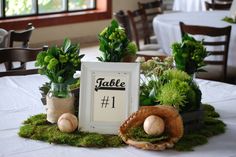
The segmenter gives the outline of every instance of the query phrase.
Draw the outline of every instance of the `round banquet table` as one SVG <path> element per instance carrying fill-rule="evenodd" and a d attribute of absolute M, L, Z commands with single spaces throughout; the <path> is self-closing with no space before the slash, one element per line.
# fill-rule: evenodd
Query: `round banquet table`
<path fill-rule="evenodd" d="M 179 24 L 180 20 L 186 24 L 195 25 L 200 25 L 216 27 L 225 27 L 230 25 L 232 26 L 228 56 L 228 70 L 230 73 L 230 75 L 235 75 L 236 70 L 236 24 L 232 24 L 221 20 L 226 16 L 229 16 L 229 11 L 207 11 L 205 12 L 186 12 L 170 13 L 156 16 L 153 20 L 153 26 L 155 34 L 161 47 L 167 54 L 171 55 L 171 44 L 175 42 L 180 42 L 181 40 L 181 33 Z"/>
<path fill-rule="evenodd" d="M 209 103 L 214 106 L 217 112 L 221 115 L 221 119 L 227 124 L 227 129 L 225 133 L 211 138 L 207 144 L 201 146 L 195 147 L 195 151 L 187 152 L 179 152 L 172 150 L 167 150 L 158 152 L 141 150 L 130 146 L 119 148 L 106 148 L 102 149 L 88 148 L 81 148 L 62 145 L 49 144 L 49 143 L 22 138 L 17 135 L 22 122 L 30 116 L 41 113 L 45 113 L 45 109 L 40 100 L 40 93 L 38 89 L 47 79 L 40 75 L 30 75 L 26 76 L 18 76 L 0 77 L 0 116 L 1 114 L 0 122 L 0 157 L 46 157 L 50 156 L 61 157 L 118 157 L 181 157 L 235 157 L 236 155 L 236 109 L 235 105 L 236 103 L 236 86 L 228 84 L 203 80 L 197 80 L 203 95 L 202 103 Z"/>
<path fill-rule="evenodd" d="M 186 12 L 197 11 L 205 11 L 206 9 L 205 5 L 205 1 L 209 1 L 210 3 L 210 0 L 174 0 L 173 6 L 173 10 L 176 11 L 182 11 Z"/>

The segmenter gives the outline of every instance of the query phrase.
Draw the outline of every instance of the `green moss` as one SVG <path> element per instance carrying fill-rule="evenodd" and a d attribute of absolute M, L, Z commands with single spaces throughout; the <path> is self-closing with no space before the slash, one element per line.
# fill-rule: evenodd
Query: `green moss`
<path fill-rule="evenodd" d="M 100 148 L 105 147 L 117 147 L 124 146 L 124 144 L 122 140 L 119 136 L 111 135 L 105 135 L 94 133 L 90 133 L 78 131 L 76 131 L 72 133 L 64 133 L 60 131 L 59 130 L 56 124 L 51 124 L 46 121 L 46 115 L 44 114 L 40 114 L 31 117 L 24 122 L 24 126 L 21 127 L 19 133 L 18 133 L 21 137 L 44 141 L 51 143 L 62 144 L 67 144 L 72 146 L 83 147 L 96 147 Z"/>
<path fill-rule="evenodd" d="M 66 133 L 60 132 L 56 124 L 51 124 L 47 122 L 45 114 L 40 114 L 31 117 L 25 121 L 23 126 L 20 129 L 18 134 L 22 137 L 37 140 L 45 141 L 50 143 L 61 144 L 65 144 L 73 146 L 82 147 L 95 147 L 99 148 L 108 147 L 120 147 L 125 145 L 121 138 L 115 135 L 106 135 L 95 133 L 82 132 L 78 130 L 72 133 Z M 178 151 L 192 151 L 195 146 L 206 144 L 208 142 L 208 138 L 225 132 L 226 125 L 220 120 L 215 118 L 219 116 L 219 115 L 212 106 L 204 103 L 203 108 L 205 116 L 204 117 L 204 126 L 200 129 L 196 131 L 187 133 L 182 137 L 178 143 L 176 143 L 174 149 Z M 145 141 L 153 143 L 163 140 L 167 139 L 168 135 L 164 134 L 160 136 L 152 136 L 146 134 L 141 126 L 135 127 L 129 130 L 128 135 L 129 137 L 139 141 Z"/>
<path fill-rule="evenodd" d="M 107 137 L 107 141 L 108 143 L 106 144 L 113 146 L 113 147 L 117 147 L 124 146 L 125 145 L 121 138 L 118 136 L 109 136 Z"/>
<path fill-rule="evenodd" d="M 212 117 L 217 118 L 221 116 L 215 111 L 214 107 L 208 104 L 204 104 L 203 106 L 203 110 L 205 111 L 204 115 L 206 116 L 204 117 Z"/>
<path fill-rule="evenodd" d="M 217 112 L 216 113 L 214 107 L 208 104 L 203 104 L 204 116 L 204 124 L 202 128 L 193 132 L 189 132 L 189 133 L 184 135 L 178 143 L 176 144 L 174 148 L 179 151 L 189 151 L 193 150 L 193 147 L 198 145 L 202 145 L 208 142 L 207 138 L 220 134 L 224 133 L 225 131 L 226 125 L 220 120 L 215 118 L 220 116 L 219 115 Z"/>
<path fill-rule="evenodd" d="M 164 134 L 158 136 L 152 135 L 150 135 L 146 134 L 142 126 L 137 126 L 139 127 L 134 127 L 129 130 L 128 133 L 128 137 L 129 137 L 136 140 L 137 141 L 144 141 L 152 143 L 155 143 L 162 140 L 168 139 L 168 135 Z"/>
<path fill-rule="evenodd" d="M 106 142 L 106 140 L 103 135 L 99 134 L 97 134 L 93 133 L 95 134 L 90 134 L 82 138 L 81 143 L 80 141 L 81 146 L 90 147 L 104 147 Z"/>
<path fill-rule="evenodd" d="M 32 138 L 30 137 L 34 134 L 35 126 L 29 125 L 25 125 L 21 127 L 19 132 L 18 135 L 25 138 Z"/>
<path fill-rule="evenodd" d="M 37 125 L 48 124 L 48 123 L 46 119 L 46 114 L 37 114 L 39 115 L 35 115 L 31 117 L 23 122 L 25 124 Z"/>
<path fill-rule="evenodd" d="M 182 151 L 192 151 L 194 146 L 202 145 L 207 143 L 207 138 L 205 136 L 197 134 L 191 133 L 193 134 L 184 135 L 180 140 L 175 146 L 175 148 L 174 146 L 175 150 Z"/>

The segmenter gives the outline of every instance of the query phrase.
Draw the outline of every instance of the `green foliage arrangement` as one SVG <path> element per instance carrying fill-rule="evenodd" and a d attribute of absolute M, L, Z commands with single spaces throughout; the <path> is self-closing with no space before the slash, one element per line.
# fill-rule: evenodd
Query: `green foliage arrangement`
<path fill-rule="evenodd" d="M 24 122 L 19 131 L 18 135 L 24 138 L 28 138 L 36 140 L 45 141 L 50 143 L 61 144 L 65 144 L 78 147 L 95 147 L 99 148 L 114 147 L 120 147 L 125 145 L 120 137 L 115 135 L 106 135 L 94 133 L 90 133 L 78 131 L 71 133 L 66 133 L 60 132 L 56 124 L 52 124 L 46 121 L 46 114 L 39 114 L 29 118 Z M 212 106 L 206 104 L 202 104 L 205 115 L 203 122 L 204 123 L 204 127 L 198 130 L 194 130 L 193 132 L 185 133 L 183 137 L 175 145 L 174 149 L 178 151 L 192 151 L 195 146 L 202 145 L 207 143 L 209 138 L 225 132 L 226 125 L 222 121 L 218 119 L 219 115 Z M 169 137 L 165 135 L 161 136 L 153 136 L 147 135 L 144 131 L 142 127 L 138 126 L 131 129 L 129 134 L 133 139 L 150 142 L 154 143 L 163 140 L 164 140 Z"/>
<path fill-rule="evenodd" d="M 201 102 L 201 97 L 202 93 L 197 85 L 188 74 L 182 71 L 175 69 L 168 69 L 170 70 L 166 70 L 160 78 L 162 84 L 161 85 L 157 94 L 156 98 L 159 102 L 160 104 L 169 105 L 173 106 L 181 112 L 185 112 L 192 111 L 199 109 Z"/>
<path fill-rule="evenodd" d="M 81 63 L 81 59 L 82 59 L 84 55 L 79 55 L 80 48 L 78 44 L 72 44 L 70 40 L 69 39 L 65 39 L 63 45 L 60 47 L 54 46 L 45 51 L 42 51 L 42 52 L 38 54 L 35 65 L 40 68 L 39 69 L 39 73 L 43 75 L 45 75 L 49 78 L 51 82 L 56 83 L 62 83 L 71 84 L 75 82 L 77 80 L 73 78 L 73 76 L 76 71 L 76 70 L 80 70 Z"/>
<path fill-rule="evenodd" d="M 208 52 L 207 52 L 205 47 L 203 46 L 202 42 L 196 40 L 192 37 L 186 34 L 185 34 L 183 38 L 182 37 L 182 42 L 178 43 L 177 42 L 172 44 L 172 49 L 175 62 L 177 70 L 178 69 L 186 72 L 190 75 L 192 75 L 196 72 L 203 71 L 205 70 L 201 69 L 204 65 L 205 67 L 204 58 L 208 56 Z"/>
<path fill-rule="evenodd" d="M 137 47 L 135 43 L 130 41 L 127 36 L 125 32 L 124 28 L 121 27 L 116 20 L 112 20 L 111 23 L 111 25 L 107 27 L 98 35 L 99 41 L 99 49 L 102 53 L 102 56 L 96 58 L 100 61 L 105 62 L 120 62 L 124 61 L 125 57 L 132 56 L 134 56 L 135 55 L 137 51 Z"/>
<path fill-rule="evenodd" d="M 154 58 L 154 59 L 141 63 L 141 71 L 143 75 L 140 77 L 142 78 L 140 90 L 140 105 L 151 105 L 151 106 L 160 104 L 161 105 L 169 105 L 173 106 L 181 112 L 186 112 L 195 110 L 200 108 L 201 100 L 201 92 L 199 88 L 192 78 L 185 72 L 177 69 L 173 69 L 173 58 L 166 58 L 163 62 L 159 60 Z"/>
<path fill-rule="evenodd" d="M 166 70 L 173 68 L 173 58 L 171 57 L 167 57 L 163 62 L 157 57 L 150 60 L 142 62 L 141 61 L 140 71 L 141 69 L 140 93 L 140 105 L 154 105 L 158 103 L 156 99 L 156 96 L 159 88 L 161 84 L 159 78 L 163 73 Z"/>

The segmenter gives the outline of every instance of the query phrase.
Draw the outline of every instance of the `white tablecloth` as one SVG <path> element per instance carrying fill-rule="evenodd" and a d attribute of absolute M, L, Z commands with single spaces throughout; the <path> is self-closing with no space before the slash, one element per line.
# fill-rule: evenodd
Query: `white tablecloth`
<path fill-rule="evenodd" d="M 235 71 L 236 67 L 236 24 L 232 24 L 222 21 L 222 20 L 225 16 L 229 16 L 229 11 L 207 11 L 205 12 L 186 12 L 172 13 L 160 15 L 156 16 L 153 21 L 153 28 L 159 43 L 161 47 L 166 53 L 171 55 L 171 47 L 172 43 L 181 41 L 181 33 L 179 25 L 180 20 L 181 21 L 187 24 L 196 25 L 202 25 L 216 27 L 225 27 L 230 25 L 232 26 L 230 42 L 229 48 L 228 63 L 228 68 L 230 72 Z"/>
<path fill-rule="evenodd" d="M 205 5 L 205 1 L 211 1 L 209 0 L 174 0 L 173 9 L 175 11 L 191 12 L 194 11 L 205 11 L 206 9 Z"/>
<path fill-rule="evenodd" d="M 231 157 L 235 157 L 236 155 L 236 109 L 235 105 L 236 103 L 236 86 L 222 83 L 199 80 L 198 81 L 203 94 L 203 98 L 202 102 L 212 104 L 220 114 L 222 119 L 227 125 L 227 129 L 226 133 L 209 139 L 209 143 L 195 148 L 195 151 L 189 152 L 177 152 L 172 150 L 168 150 L 160 152 L 150 151 L 146 151 L 134 148 L 130 146 L 121 148 L 108 148 L 104 149 L 84 148 L 80 148 L 62 145 L 55 145 L 44 142 L 21 138 L 17 134 L 22 122 L 30 116 L 45 112 L 44 106 L 41 104 L 40 97 L 40 93 L 38 89 L 47 79 L 39 75 L 31 75 L 25 76 L 4 77 L 0 78 L 0 116 L 1 114 L 0 123 L 0 156 L 3 157 L 50 157 L 48 156 L 57 157 L 113 157 L 146 157 L 144 156 L 153 157 Z"/>

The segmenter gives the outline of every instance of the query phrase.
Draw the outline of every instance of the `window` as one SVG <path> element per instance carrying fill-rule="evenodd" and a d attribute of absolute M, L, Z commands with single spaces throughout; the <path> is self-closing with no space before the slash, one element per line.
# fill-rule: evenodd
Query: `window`
<path fill-rule="evenodd" d="M 112 5 L 111 6 L 112 0 L 0 0 L 0 8 L 6 8 L 0 10 L 0 28 L 3 28 L 7 30 L 14 29 L 24 29 L 27 23 L 33 23 L 33 25 L 37 27 L 41 27 L 74 23 L 107 19 L 111 18 L 112 13 L 111 9 Z"/>
<path fill-rule="evenodd" d="M 19 17 L 23 16 L 36 15 L 54 13 L 67 12 L 76 11 L 80 11 L 92 9 L 95 9 L 95 0 L 20 0 L 22 1 L 16 0 L 1 0 L 1 7 L 6 9 L 2 9 L 0 18 L 4 18 Z"/>

